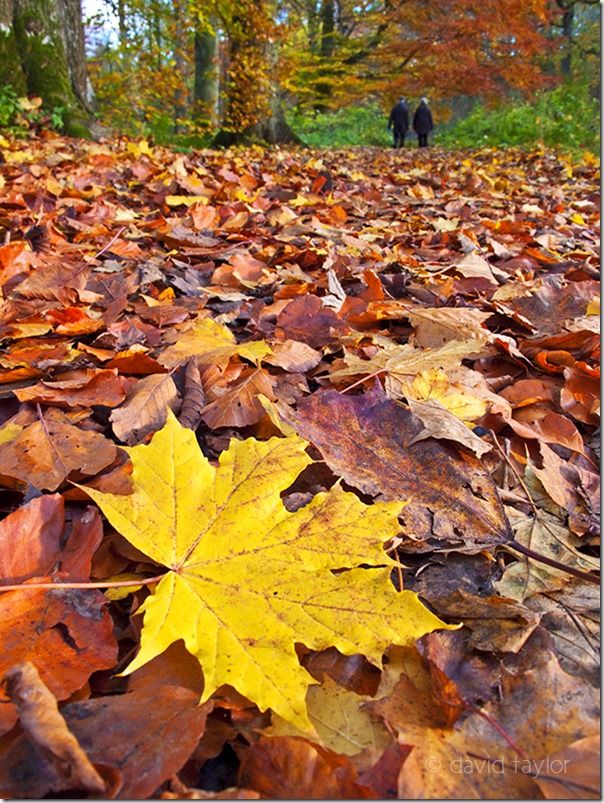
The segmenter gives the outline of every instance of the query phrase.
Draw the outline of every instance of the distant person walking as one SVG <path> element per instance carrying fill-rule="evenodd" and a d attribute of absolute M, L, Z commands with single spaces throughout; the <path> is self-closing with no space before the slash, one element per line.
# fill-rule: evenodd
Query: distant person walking
<path fill-rule="evenodd" d="M 427 98 L 423 97 L 414 114 L 413 121 L 413 128 L 418 137 L 418 147 L 428 147 L 428 135 L 433 129 L 433 118 L 429 107 Z"/>
<path fill-rule="evenodd" d="M 398 101 L 393 107 L 391 111 L 388 123 L 388 129 L 393 129 L 393 147 L 398 148 L 404 146 L 406 134 L 409 129 L 409 113 L 407 104 L 404 97 L 400 97 Z"/>

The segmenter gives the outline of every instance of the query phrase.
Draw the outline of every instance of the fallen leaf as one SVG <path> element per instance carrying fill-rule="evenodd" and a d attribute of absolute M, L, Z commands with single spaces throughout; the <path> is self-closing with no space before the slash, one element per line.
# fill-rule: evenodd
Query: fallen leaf
<path fill-rule="evenodd" d="M 352 756 L 369 749 L 377 757 L 391 742 L 391 738 L 381 722 L 363 708 L 363 703 L 372 699 L 368 696 L 356 694 L 338 685 L 327 676 L 321 684 L 309 687 L 306 698 L 308 716 L 320 739 L 319 744 L 340 755 Z M 304 736 L 304 733 L 274 715 L 272 727 L 265 732 L 265 736 Z"/>
<path fill-rule="evenodd" d="M 24 483 L 28 483 L 39 489 L 56 490 L 68 476 L 77 473 L 78 477 L 95 475 L 114 461 L 117 455 L 116 447 L 112 442 L 97 432 L 85 430 L 73 425 L 50 418 L 43 423 L 39 421 L 29 425 L 13 440 L 0 446 L 0 475 L 17 479 Z"/>
<path fill-rule="evenodd" d="M 361 652 L 379 666 L 384 648 L 391 643 L 407 643 L 444 623 L 428 612 L 411 592 L 398 593 L 388 580 L 393 561 L 383 552 L 382 543 L 398 531 L 396 516 L 401 503 L 379 503 L 369 506 L 337 487 L 291 515 L 283 506 L 279 495 L 311 461 L 305 453 L 306 442 L 296 437 L 258 441 L 233 441 L 215 470 L 200 453 L 193 433 L 181 427 L 170 412 L 166 426 L 155 435 L 150 445 L 127 449 L 133 464 L 134 494 L 122 497 L 87 489 L 112 524 L 136 547 L 170 570 L 140 610 L 146 614 L 139 653 L 126 671 L 140 667 L 178 638 L 184 638 L 188 650 L 198 657 L 205 674 L 204 701 L 223 683 L 229 683 L 264 710 L 269 707 L 285 719 L 312 733 L 304 698 L 311 678 L 298 662 L 293 642 L 302 642 L 314 650 L 334 645 L 345 654 Z M 361 564 L 384 567 L 370 570 L 355 568 Z M 330 569 L 351 568 L 335 576 Z M 267 521 L 268 530 L 258 525 Z"/>
<path fill-rule="evenodd" d="M 435 400 L 453 415 L 463 422 L 467 423 L 475 421 L 484 415 L 487 409 L 486 403 L 481 399 L 472 395 L 463 388 L 450 383 L 446 373 L 441 368 L 433 368 L 429 370 L 419 372 L 412 381 L 403 384 L 402 389 L 407 398 L 419 401 L 428 401 Z"/>
<path fill-rule="evenodd" d="M 180 333 L 176 342 L 161 352 L 158 359 L 166 368 L 172 368 L 185 362 L 191 357 L 196 356 L 202 365 L 216 364 L 221 365 L 226 364 L 232 355 L 238 355 L 255 363 L 259 362 L 263 357 L 270 353 L 271 349 L 265 341 L 261 340 L 241 344 L 237 344 L 234 336 L 228 328 L 211 318 L 197 318 L 191 327 Z"/>
<path fill-rule="evenodd" d="M 179 400 L 177 390 L 172 377 L 168 374 L 154 374 L 139 380 L 129 393 L 122 405 L 113 409 L 110 417 L 113 431 L 119 440 L 131 445 L 141 442 L 150 434 L 160 429 L 165 424 L 168 407 L 176 412 L 179 406 Z"/>
<path fill-rule="evenodd" d="M 89 407 L 93 405 L 103 405 L 109 407 L 114 407 L 120 404 L 126 396 L 126 386 L 124 378 L 119 376 L 116 369 L 105 369 L 97 371 L 90 370 L 75 378 L 56 381 L 42 381 L 30 387 L 14 391 L 18 399 L 23 402 L 31 402 L 66 408 Z"/>
<path fill-rule="evenodd" d="M 421 420 L 424 428 L 408 445 L 430 438 L 450 440 L 461 444 L 475 453 L 478 458 L 492 449 L 492 445 L 480 438 L 459 419 L 441 404 L 438 400 L 417 401 L 410 397 L 409 404 L 410 411 Z"/>
<path fill-rule="evenodd" d="M 295 796 L 304 799 L 332 800 L 370 798 L 376 796 L 359 782 L 356 770 L 347 758 L 313 744 L 305 739 L 289 737 L 268 738 L 263 737 L 245 752 L 238 780 L 241 786 L 253 789 L 266 799 L 291 799 Z"/>
<path fill-rule="evenodd" d="M 98 767 L 113 769 L 117 776 L 114 797 L 121 799 L 147 799 L 166 780 L 179 770 L 189 757 L 204 730 L 206 718 L 212 704 L 199 705 L 199 696 L 195 691 L 174 685 L 157 684 L 125 694 L 108 696 L 67 704 L 60 710 L 69 728 L 91 761 Z M 32 743 L 22 736 L 0 749 L 0 766 L 11 770 L 4 772 L 0 768 L 0 788 L 12 795 L 18 794 L 30 798 L 39 798 L 64 788 L 58 775 Z"/>
<path fill-rule="evenodd" d="M 221 387 L 222 375 L 218 374 L 216 383 L 210 380 L 206 371 L 203 377 L 203 386 L 206 392 L 207 403 L 201 411 L 201 417 L 206 424 L 212 428 L 225 427 L 244 427 L 257 422 L 264 414 L 264 408 L 258 397 L 261 395 L 271 401 L 275 399 L 272 377 L 266 372 L 261 369 L 250 369 L 243 370 L 235 383 Z"/>
<path fill-rule="evenodd" d="M 516 541 L 537 553 L 567 566 L 587 571 L 598 571 L 600 563 L 597 559 L 579 551 L 581 543 L 557 517 L 541 509 L 535 515 L 527 515 L 510 507 L 506 510 Z M 500 594 L 512 598 L 521 602 L 536 593 L 547 593 L 563 587 L 571 579 L 569 574 L 520 554 L 515 554 L 516 561 L 507 565 L 501 579 L 495 583 L 495 587 Z"/>
<path fill-rule="evenodd" d="M 82 687 L 92 672 L 113 667 L 117 656 L 117 644 L 113 635 L 113 622 L 106 609 L 106 601 L 102 593 L 92 590 L 61 589 L 58 583 L 56 589 L 46 590 L 38 589 L 11 591 L 0 594 L 0 641 L 4 647 L 0 659 L 0 674 L 16 664 L 28 660 L 36 666 L 43 681 L 59 700 L 63 700 Z M 0 708 L 0 731 L 4 732 L 15 722 L 16 714 L 13 705 L 4 704 Z"/>
<path fill-rule="evenodd" d="M 436 546 L 467 551 L 476 551 L 510 539 L 510 531 L 492 479 L 474 456 L 457 450 L 452 444 L 431 439 L 413 442 L 423 429 L 422 421 L 397 403 L 386 398 L 377 384 L 372 391 L 361 396 L 342 395 L 332 390 L 323 390 L 298 403 L 297 410 L 286 415 L 286 420 L 317 447 L 334 472 L 365 493 L 391 500 L 411 500 L 402 513 L 405 531 L 418 547 Z"/>
<path fill-rule="evenodd" d="M 0 585 L 18 583 L 28 578 L 47 575 L 54 569 L 61 549 L 61 540 L 64 524 L 64 505 L 62 495 L 54 494 L 39 497 L 20 507 L 0 522 Z"/>
<path fill-rule="evenodd" d="M 66 782 L 64 788 L 98 792 L 106 791 L 105 783 L 69 729 L 64 719 L 59 712 L 56 699 L 41 679 L 34 665 L 29 661 L 13 666 L 4 676 L 3 681 L 10 701 L 15 705 L 21 726 L 27 736 L 50 762 L 60 778 Z"/>
<path fill-rule="evenodd" d="M 202 387 L 200 371 L 195 358 L 191 358 L 186 364 L 182 407 L 178 416 L 179 421 L 181 425 L 195 431 L 201 422 L 202 411 L 206 404 L 206 398 Z"/>

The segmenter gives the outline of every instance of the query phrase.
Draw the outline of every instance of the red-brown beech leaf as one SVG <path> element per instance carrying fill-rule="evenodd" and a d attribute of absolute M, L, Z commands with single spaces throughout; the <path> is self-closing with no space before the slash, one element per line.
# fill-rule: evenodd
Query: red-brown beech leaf
<path fill-rule="evenodd" d="M 409 501 L 401 515 L 405 532 L 413 542 L 413 547 L 422 551 L 428 548 L 474 552 L 503 542 L 511 538 L 511 531 L 493 480 L 476 457 L 450 443 L 429 438 L 412 443 L 423 428 L 421 420 L 397 403 L 387 398 L 377 383 L 369 393 L 357 396 L 342 394 L 330 389 L 318 392 L 298 403 L 297 410 L 288 415 L 288 419 L 301 435 L 317 447 L 332 470 L 353 486 L 366 493 L 387 500 Z"/>
<path fill-rule="evenodd" d="M 60 552 L 60 542 L 64 524 L 64 504 L 61 494 L 53 494 L 39 497 L 20 507 L 0 522 L 0 585 L 19 583 L 28 578 L 50 574 L 54 567 Z"/>
<path fill-rule="evenodd" d="M 83 372 L 77 372 L 76 376 L 56 381 L 42 381 L 28 388 L 24 388 L 14 391 L 18 399 L 23 402 L 36 402 L 63 408 L 70 408 L 89 407 L 95 405 L 114 407 L 120 404 L 125 399 L 127 391 L 126 380 L 118 374 L 116 369 L 102 369 L 97 371 L 91 370 Z"/>
<path fill-rule="evenodd" d="M 376 799 L 377 795 L 358 781 L 356 770 L 348 758 L 297 737 L 283 737 L 269 738 L 263 737 L 244 753 L 238 780 L 239 785 L 260 792 L 262 797 L 273 799 L 366 799 Z"/>
<path fill-rule="evenodd" d="M 106 609 L 106 599 L 101 592 L 94 590 L 60 589 L 36 589 L 7 592 L 0 595 L 0 642 L 2 649 L 0 656 L 0 677 L 14 664 L 30 660 L 37 668 L 43 681 L 59 700 L 64 700 L 84 685 L 92 672 L 113 667 L 117 656 L 117 645 L 113 633 L 113 622 Z M 11 727 L 16 718 L 14 706 L 3 703 L 0 707 L 0 733 Z"/>

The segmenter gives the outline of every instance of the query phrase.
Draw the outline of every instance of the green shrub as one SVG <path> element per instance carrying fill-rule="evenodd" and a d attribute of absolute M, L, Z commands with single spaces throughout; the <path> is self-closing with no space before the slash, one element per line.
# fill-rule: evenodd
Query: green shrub
<path fill-rule="evenodd" d="M 25 137 L 31 129 L 49 127 L 59 130 L 63 129 L 65 111 L 64 107 L 55 107 L 48 113 L 41 109 L 41 98 L 32 98 L 20 97 L 12 87 L 7 85 L 0 88 L 0 130 L 18 137 Z"/>
<path fill-rule="evenodd" d="M 334 112 L 293 114 L 288 121 L 295 132 L 308 146 L 316 148 L 333 148 L 353 146 L 386 146 L 391 143 L 391 136 L 387 129 L 388 116 L 376 105 L 345 107 Z"/>
<path fill-rule="evenodd" d="M 528 146 L 538 142 L 547 146 L 576 151 L 587 150 L 599 153 L 599 101 L 591 95 L 587 84 L 567 83 L 552 90 L 541 92 L 530 102 L 508 103 L 495 110 L 487 110 L 481 105 L 477 105 L 469 115 L 448 130 L 436 133 L 434 143 L 448 147 L 513 146 Z"/>

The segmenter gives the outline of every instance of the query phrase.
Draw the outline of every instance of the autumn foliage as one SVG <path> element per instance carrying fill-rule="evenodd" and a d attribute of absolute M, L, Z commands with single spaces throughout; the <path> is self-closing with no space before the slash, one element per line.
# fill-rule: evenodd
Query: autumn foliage
<path fill-rule="evenodd" d="M 44 134 L 27 142 L 3 139 L 0 171 L 1 409 L 0 634 L 0 790 L 5 797 L 393 799 L 598 797 L 598 450 L 599 376 L 598 167 L 592 156 L 573 161 L 549 151 L 269 151 L 258 148 L 180 154 L 136 140 L 90 143 Z"/>

